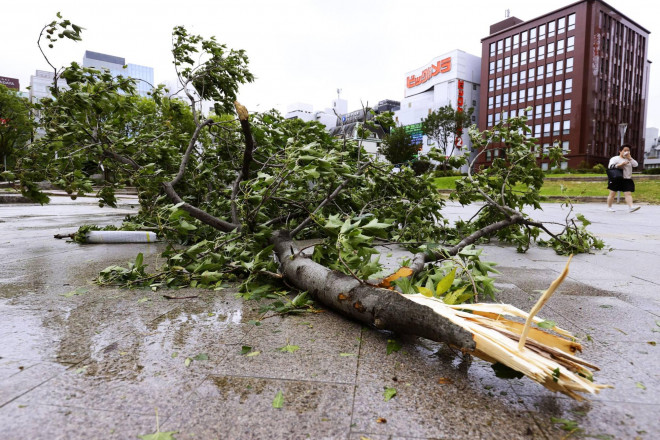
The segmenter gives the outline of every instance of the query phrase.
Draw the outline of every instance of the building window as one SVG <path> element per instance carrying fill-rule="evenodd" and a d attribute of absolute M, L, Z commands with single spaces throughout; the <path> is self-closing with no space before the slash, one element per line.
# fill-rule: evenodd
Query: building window
<path fill-rule="evenodd" d="M 502 87 L 502 77 L 497 77 L 496 80 L 496 90 L 500 90 Z"/>
<path fill-rule="evenodd" d="M 550 123 L 546 123 L 544 124 L 543 125 L 543 136 L 545 137 L 549 137 L 550 135 Z M 548 145 L 549 144 L 545 144 L 544 147 L 544 153 L 546 149 L 546 145 Z"/>
<path fill-rule="evenodd" d="M 517 91 L 512 91 L 511 93 L 511 97 L 510 101 L 511 105 L 513 105 L 517 104 Z"/>
<path fill-rule="evenodd" d="M 525 100 L 525 90 L 524 88 L 519 91 L 520 102 L 523 103 Z"/>
<path fill-rule="evenodd" d="M 545 66 L 541 65 L 537 67 L 537 80 L 541 80 L 543 78 L 544 74 L 544 67 Z"/>
<path fill-rule="evenodd" d="M 538 49 L 538 60 L 541 60 L 545 58 L 545 46 L 539 46 Z"/>
<path fill-rule="evenodd" d="M 534 126 L 534 137 L 536 138 L 540 138 L 541 136 L 541 128 L 542 128 L 541 124 L 538 124 Z"/>
<path fill-rule="evenodd" d="M 494 84 L 495 80 L 491 78 L 490 80 L 489 78 L 489 86 L 488 91 L 490 92 L 494 91 Z"/>
<path fill-rule="evenodd" d="M 504 88 L 506 88 L 510 87 L 510 77 L 509 75 L 505 75 L 504 78 Z"/>
<path fill-rule="evenodd" d="M 529 42 L 531 43 L 535 43 L 537 40 L 537 32 L 536 28 L 534 28 L 529 30 Z"/>
<path fill-rule="evenodd" d="M 558 19 L 557 33 L 558 35 L 563 33 L 565 32 L 566 22 L 566 18 L 564 17 Z"/>
<path fill-rule="evenodd" d="M 544 106 L 544 117 L 551 117 L 552 115 L 552 104 L 550 103 L 546 103 Z"/>
<path fill-rule="evenodd" d="M 477 102 L 476 100 L 472 100 L 472 106 L 475 107 L 476 107 L 477 103 Z"/>
<path fill-rule="evenodd" d="M 555 36 L 556 26 L 556 22 L 554 21 L 552 21 L 548 23 L 548 38 L 550 38 Z"/>
<path fill-rule="evenodd" d="M 527 72 L 523 70 L 519 72 L 520 78 L 520 84 L 525 84 L 526 82 L 526 78 Z"/>
<path fill-rule="evenodd" d="M 545 24 L 538 26 L 538 37 L 539 41 L 544 40 L 545 38 L 546 32 L 546 28 Z"/>
<path fill-rule="evenodd" d="M 562 92 L 562 80 L 558 80 L 560 81 L 556 81 L 555 86 L 555 95 L 560 95 Z"/>
<path fill-rule="evenodd" d="M 542 163 L 541 166 L 542 171 L 547 171 L 549 168 L 549 164 L 547 163 Z"/>
<path fill-rule="evenodd" d="M 495 124 L 498 124 L 500 121 L 501 114 L 499 113 L 495 113 L 495 120 Z"/>
<path fill-rule="evenodd" d="M 505 40 L 505 52 L 511 50 L 511 37 L 507 37 Z"/>
<path fill-rule="evenodd" d="M 562 54 L 565 52 L 565 40 L 562 39 L 557 41 L 557 55 L 561 55 Z"/>
<path fill-rule="evenodd" d="M 518 74 L 517 72 L 511 74 L 511 86 L 514 87 L 518 85 Z"/>
<path fill-rule="evenodd" d="M 570 143 L 569 141 L 566 141 L 562 142 L 562 149 L 564 153 L 569 153 L 570 151 Z"/>
<path fill-rule="evenodd" d="M 554 64 L 552 63 L 548 63 L 546 66 L 546 77 L 550 77 L 553 76 L 553 70 Z"/>
<path fill-rule="evenodd" d="M 501 72 L 502 70 L 503 61 L 502 59 L 498 59 L 497 62 L 497 72 Z"/>
<path fill-rule="evenodd" d="M 503 111 L 502 114 L 502 120 L 504 121 L 508 120 L 509 117 L 508 112 L 509 111 Z"/>
<path fill-rule="evenodd" d="M 547 46 L 548 50 L 547 56 L 549 57 L 553 57 L 554 56 L 555 48 L 555 43 L 553 42 L 549 42 Z"/>
<path fill-rule="evenodd" d="M 496 95 L 495 98 L 495 106 L 497 107 L 501 107 L 501 95 Z"/>
<path fill-rule="evenodd" d="M 575 13 L 568 15 L 568 29 L 569 31 L 575 29 L 576 14 Z"/>
<path fill-rule="evenodd" d="M 537 119 L 541 119 L 542 115 L 542 105 L 537 105 L 535 108 L 535 118 Z"/>
<path fill-rule="evenodd" d="M 536 68 L 532 67 L 528 69 L 528 77 L 530 81 L 533 81 L 535 77 L 535 69 Z"/>
<path fill-rule="evenodd" d="M 508 70 L 510 69 L 511 61 L 511 57 L 508 56 L 504 58 L 504 70 Z"/>
<path fill-rule="evenodd" d="M 558 102 L 554 102 L 554 116 L 560 116 L 561 114 L 561 101 L 556 101 Z"/>
<path fill-rule="evenodd" d="M 516 54 L 512 55 L 512 68 L 516 69 L 519 65 L 519 54 Z"/>
<path fill-rule="evenodd" d="M 567 52 L 573 51 L 574 49 L 575 36 L 570 36 L 567 40 Z"/>
<path fill-rule="evenodd" d="M 503 52 L 503 40 L 499 40 L 497 43 L 497 54 L 502 54 Z"/>
<path fill-rule="evenodd" d="M 521 34 L 521 46 L 523 46 L 527 45 L 528 37 L 528 33 L 527 31 L 523 31 Z"/>
<path fill-rule="evenodd" d="M 503 96 L 503 101 L 502 106 L 508 106 L 509 104 L 509 95 L 508 93 L 504 93 Z"/>
<path fill-rule="evenodd" d="M 543 144 L 543 148 L 542 150 L 544 154 L 548 154 L 549 153 L 550 143 L 545 143 Z"/>
<path fill-rule="evenodd" d="M 572 79 L 566 79 L 565 84 L 564 92 L 567 94 L 572 92 Z"/>
<path fill-rule="evenodd" d="M 496 55 L 496 43 L 494 42 L 490 44 L 490 55 L 491 57 Z"/>
<path fill-rule="evenodd" d="M 563 74 L 564 64 L 564 60 L 559 60 L 556 62 L 555 69 L 555 74 L 558 75 L 558 76 Z"/>
<path fill-rule="evenodd" d="M 528 101 L 532 101 L 534 97 L 534 89 L 533 87 L 529 87 L 527 90 L 527 99 Z"/>
<path fill-rule="evenodd" d="M 560 133 L 560 127 L 561 123 L 557 121 L 553 123 L 553 130 L 552 135 L 554 136 L 558 136 Z"/>
<path fill-rule="evenodd" d="M 572 57 L 566 59 L 566 73 L 569 73 L 573 71 L 573 66 L 574 60 Z"/>
<path fill-rule="evenodd" d="M 525 51 L 520 53 L 520 65 L 526 65 L 527 63 L 527 52 Z"/>
<path fill-rule="evenodd" d="M 552 88 L 553 84 L 550 82 L 545 85 L 545 97 L 552 97 Z"/>
<path fill-rule="evenodd" d="M 533 110 L 530 106 L 526 113 L 526 116 L 528 120 L 531 120 L 533 117 Z"/>
<path fill-rule="evenodd" d="M 477 84 L 473 84 L 472 87 L 472 89 L 476 91 L 477 89 Z"/>
<path fill-rule="evenodd" d="M 570 132 L 570 120 L 566 120 L 564 121 L 563 122 L 563 133 L 564 135 L 568 135 Z"/>
<path fill-rule="evenodd" d="M 488 109 L 493 109 L 494 107 L 494 97 L 492 96 L 491 95 L 488 99 Z"/>
<path fill-rule="evenodd" d="M 529 51 L 529 62 L 532 63 L 536 61 L 536 49 L 534 48 L 530 48 Z"/>
<path fill-rule="evenodd" d="M 537 85 L 536 88 L 536 99 L 541 99 L 543 96 L 543 85 Z"/>
<path fill-rule="evenodd" d="M 491 61 L 489 64 L 489 73 L 491 74 L 495 73 L 495 61 Z"/>
<path fill-rule="evenodd" d="M 569 99 L 564 101 L 564 114 L 570 114 L 571 110 L 571 100 Z"/>
<path fill-rule="evenodd" d="M 487 150 L 486 153 L 486 159 L 487 161 L 491 161 L 492 155 L 491 150 Z"/>
<path fill-rule="evenodd" d="M 519 48 L 519 44 L 520 36 L 521 35 L 517 34 L 513 36 L 513 49 L 515 49 Z"/>

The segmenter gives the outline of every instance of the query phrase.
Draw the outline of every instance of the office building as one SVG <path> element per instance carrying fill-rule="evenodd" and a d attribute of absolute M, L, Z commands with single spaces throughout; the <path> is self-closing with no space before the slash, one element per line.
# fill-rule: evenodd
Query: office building
<path fill-rule="evenodd" d="M 122 76 L 136 79 L 136 86 L 138 94 L 142 96 L 146 96 L 152 90 L 154 82 L 154 69 L 150 67 L 126 63 L 124 58 L 91 51 L 86 51 L 83 60 L 83 67 L 89 67 L 99 69 L 108 69 L 114 77 Z"/>
<path fill-rule="evenodd" d="M 645 124 L 650 63 L 647 59 L 649 31 L 620 11 L 599 0 L 583 0 L 527 21 L 512 17 L 491 26 L 490 35 L 482 40 L 482 75 L 484 86 L 481 90 L 480 101 L 485 107 L 479 118 L 479 128 L 483 130 L 494 126 L 501 120 L 526 114 L 532 137 L 538 140 L 538 149 L 545 149 L 559 141 L 566 152 L 567 160 L 561 168 L 590 167 L 598 163 L 606 164 L 610 157 L 617 153 L 622 140 L 633 145 L 633 157 L 643 157 L 645 138 Z M 479 165 L 486 166 L 496 157 L 505 151 L 496 149 L 479 158 Z M 541 160 L 541 167 L 547 170 L 548 164 Z"/>

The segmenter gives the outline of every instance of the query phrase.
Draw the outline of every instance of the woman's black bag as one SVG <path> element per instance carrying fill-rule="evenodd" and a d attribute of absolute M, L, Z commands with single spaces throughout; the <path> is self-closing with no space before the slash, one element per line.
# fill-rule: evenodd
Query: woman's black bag
<path fill-rule="evenodd" d="M 607 174 L 609 180 L 614 180 L 623 179 L 623 170 L 614 166 L 606 170 Z"/>

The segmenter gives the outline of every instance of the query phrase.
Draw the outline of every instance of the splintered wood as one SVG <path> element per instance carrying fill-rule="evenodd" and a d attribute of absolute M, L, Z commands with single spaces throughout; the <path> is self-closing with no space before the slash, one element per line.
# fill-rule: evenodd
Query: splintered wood
<path fill-rule="evenodd" d="M 530 326 L 544 321 L 535 316 L 568 274 L 570 258 L 561 274 L 542 295 L 529 314 L 510 305 L 481 303 L 475 304 L 446 305 L 441 299 L 417 294 L 404 296 L 415 302 L 428 306 L 440 315 L 472 333 L 477 348 L 470 353 L 491 363 L 499 362 L 527 376 L 551 390 L 563 393 L 577 400 L 584 399 L 579 393 L 597 394 L 601 389 L 612 387 L 593 383 L 593 371 L 598 371 L 597 367 L 574 355 L 578 351 L 583 350 L 571 333 L 556 326 L 552 327 L 552 333 Z M 504 317 L 507 316 L 526 319 L 525 325 Z"/>

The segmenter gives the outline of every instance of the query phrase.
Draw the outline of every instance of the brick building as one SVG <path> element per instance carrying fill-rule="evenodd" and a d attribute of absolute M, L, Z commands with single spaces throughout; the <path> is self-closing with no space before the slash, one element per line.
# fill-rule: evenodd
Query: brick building
<path fill-rule="evenodd" d="M 601 0 L 583 0 L 527 21 L 511 17 L 490 27 L 490 35 L 482 40 L 482 61 L 479 128 L 483 130 L 496 124 L 502 119 L 522 115 L 528 107 L 527 115 L 532 137 L 538 140 L 537 148 L 547 148 L 558 140 L 567 152 L 568 161 L 561 165 L 563 169 L 606 162 L 616 153 L 621 141 L 619 124 L 626 123 L 625 142 L 634 145 L 633 156 L 640 161 L 643 156 L 650 61 L 647 57 L 649 31 Z M 479 165 L 486 166 L 502 152 L 496 149 L 480 157 Z M 541 163 L 542 168 L 547 168 L 547 163 Z"/>

